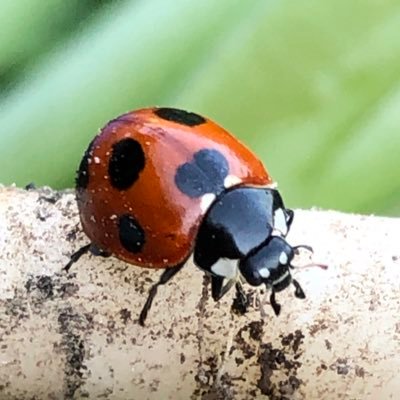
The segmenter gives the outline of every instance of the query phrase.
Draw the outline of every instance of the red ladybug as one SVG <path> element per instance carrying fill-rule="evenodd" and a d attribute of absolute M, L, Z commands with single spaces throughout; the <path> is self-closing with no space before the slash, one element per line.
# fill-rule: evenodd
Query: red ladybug
<path fill-rule="evenodd" d="M 253 286 L 266 285 L 271 291 L 270 303 L 278 316 L 281 306 L 275 301 L 275 294 L 293 284 L 297 298 L 305 298 L 304 293 L 297 281 L 290 276 L 291 262 L 298 247 L 291 247 L 285 239 L 293 218 L 293 211 L 285 207 L 279 193 L 274 187 L 272 179 L 260 161 L 253 153 L 221 127 L 208 119 L 194 113 L 172 108 L 147 108 L 127 113 L 109 122 L 89 145 L 80 164 L 76 181 L 77 200 L 82 226 L 91 243 L 73 254 L 66 270 L 86 252 L 114 256 L 129 263 L 148 268 L 165 269 L 158 283 L 153 286 L 138 321 L 143 325 L 159 285 L 167 283 L 184 265 L 192 254 L 196 265 L 211 276 L 213 298 L 218 301 L 240 277 Z"/>

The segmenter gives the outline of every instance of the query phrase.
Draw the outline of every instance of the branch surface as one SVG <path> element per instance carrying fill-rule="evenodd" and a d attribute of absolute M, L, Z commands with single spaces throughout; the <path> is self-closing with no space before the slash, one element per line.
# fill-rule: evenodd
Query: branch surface
<path fill-rule="evenodd" d="M 263 316 L 253 287 L 245 287 L 257 306 L 241 317 L 231 311 L 233 292 L 217 304 L 209 297 L 208 279 L 190 263 L 170 284 L 160 288 L 145 328 L 138 325 L 137 318 L 151 284 L 157 279 L 159 272 L 132 266 L 113 258 L 85 256 L 66 274 L 62 270 L 72 252 L 88 242 L 81 230 L 73 192 L 55 192 L 49 189 L 31 190 L 0 188 L 0 399 L 64 399 L 93 398 L 120 399 L 319 399 L 380 399 L 397 398 L 400 389 L 400 220 L 346 214 L 330 211 L 297 211 L 289 238 L 290 244 L 310 244 L 315 250 L 314 261 L 330 265 L 326 271 L 317 268 L 299 269 L 293 273 L 306 292 L 306 300 L 296 299 L 291 289 L 277 295 L 283 307 L 278 319 L 266 303 Z"/>

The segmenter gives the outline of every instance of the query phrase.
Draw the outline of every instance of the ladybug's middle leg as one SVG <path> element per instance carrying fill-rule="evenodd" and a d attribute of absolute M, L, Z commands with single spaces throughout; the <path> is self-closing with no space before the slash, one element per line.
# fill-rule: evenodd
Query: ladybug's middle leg
<path fill-rule="evenodd" d="M 97 246 L 92 243 L 91 243 L 82 247 L 72 254 L 68 263 L 64 266 L 63 270 L 67 272 L 69 272 L 70 269 L 72 265 L 78 261 L 82 256 L 89 252 L 94 255 L 103 257 L 107 258 L 111 256 L 111 254 L 101 249 Z"/>
<path fill-rule="evenodd" d="M 158 282 L 153 285 L 150 290 L 145 304 L 143 307 L 139 317 L 139 324 L 143 327 L 149 311 L 152 305 L 153 300 L 157 293 L 159 286 L 167 283 L 182 269 L 186 262 L 184 262 L 172 267 L 166 269 L 161 275 Z"/>

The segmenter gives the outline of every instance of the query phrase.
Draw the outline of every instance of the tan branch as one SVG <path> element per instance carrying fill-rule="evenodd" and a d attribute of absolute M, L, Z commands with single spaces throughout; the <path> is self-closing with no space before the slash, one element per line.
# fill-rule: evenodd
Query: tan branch
<path fill-rule="evenodd" d="M 309 244 L 315 248 L 315 260 L 330 265 L 327 271 L 314 268 L 295 271 L 295 275 L 307 294 L 306 300 L 296 299 L 290 289 L 278 295 L 282 310 L 281 317 L 276 318 L 265 304 L 266 318 L 261 317 L 260 310 L 252 308 L 244 317 L 231 313 L 233 292 L 216 305 L 210 297 L 203 274 L 190 264 L 170 283 L 160 289 L 145 328 L 137 325 L 137 317 L 152 281 L 157 280 L 158 272 L 134 267 L 112 258 L 85 256 L 74 266 L 68 276 L 62 270 L 72 252 L 88 242 L 80 228 L 73 193 L 56 193 L 50 190 L 28 191 L 3 187 L 0 196 L 0 399 L 108 398 L 113 399 L 246 399 L 252 398 L 289 399 L 377 399 L 398 398 L 400 391 L 400 220 L 317 211 L 297 211 L 289 241 L 293 244 Z M 247 286 L 248 293 L 255 290 Z"/>

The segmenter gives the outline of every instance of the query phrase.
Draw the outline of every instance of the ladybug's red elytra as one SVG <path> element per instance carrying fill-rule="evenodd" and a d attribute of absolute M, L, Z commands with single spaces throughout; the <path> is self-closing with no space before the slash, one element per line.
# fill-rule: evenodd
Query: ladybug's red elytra
<path fill-rule="evenodd" d="M 184 265 L 191 255 L 196 265 L 211 276 L 213 298 L 218 301 L 235 283 L 240 292 L 240 277 L 252 286 L 264 285 L 271 290 L 270 302 L 276 315 L 280 313 L 280 306 L 276 301 L 274 294 L 294 284 L 296 297 L 305 298 L 304 293 L 297 281 L 292 278 L 290 269 L 297 247 L 290 246 L 285 239 L 293 219 L 293 211 L 286 208 L 279 193 L 274 187 L 274 182 L 259 159 L 246 147 L 216 123 L 197 114 L 173 108 L 148 108 L 127 113 L 109 122 L 91 142 L 80 164 L 76 181 L 76 193 L 82 228 L 92 242 L 73 254 L 66 270 L 87 251 L 97 254 L 112 255 L 131 264 L 148 268 L 165 269 L 158 283 L 153 286 L 138 320 L 143 325 L 159 285 L 167 283 Z"/>

